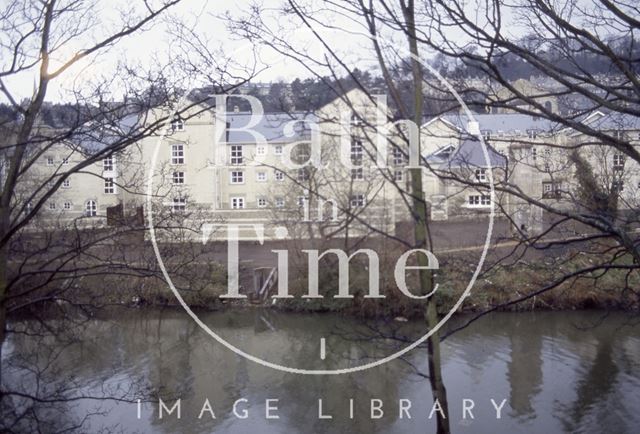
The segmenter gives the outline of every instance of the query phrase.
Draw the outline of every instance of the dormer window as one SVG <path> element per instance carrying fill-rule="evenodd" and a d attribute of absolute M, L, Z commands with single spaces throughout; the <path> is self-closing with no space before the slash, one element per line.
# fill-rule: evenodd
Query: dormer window
<path fill-rule="evenodd" d="M 444 148 L 440 149 L 433 154 L 434 155 L 446 160 L 449 159 L 454 150 L 454 146 L 445 146 Z"/>
<path fill-rule="evenodd" d="M 479 168 L 475 170 L 475 176 L 478 182 L 487 182 L 487 172 L 485 168 Z"/>

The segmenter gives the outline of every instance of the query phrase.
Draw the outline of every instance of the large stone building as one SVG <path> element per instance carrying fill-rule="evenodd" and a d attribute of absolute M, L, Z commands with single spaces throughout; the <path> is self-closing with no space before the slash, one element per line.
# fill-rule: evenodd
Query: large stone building
<path fill-rule="evenodd" d="M 164 133 L 153 135 L 66 178 L 41 212 L 40 220 L 107 226 L 109 212 L 116 216 L 139 215 L 141 209 L 151 204 L 156 214 L 179 220 L 201 232 L 204 224 L 241 224 L 240 238 L 255 239 L 255 225 L 265 225 L 265 238 L 274 238 L 276 226 L 285 226 L 290 237 L 322 237 L 394 231 L 399 222 L 411 220 L 408 208 L 410 150 L 400 138 L 407 129 L 395 130 L 386 120 L 387 109 L 355 89 L 313 113 L 270 113 L 258 118 L 244 112 L 221 113 L 213 105 L 197 104 L 172 121 Z M 587 140 L 579 131 L 560 127 L 539 117 L 508 113 L 474 115 L 474 120 L 458 114 L 448 114 L 428 120 L 420 128 L 423 187 L 433 220 L 464 219 L 487 215 L 492 203 L 488 180 L 518 188 L 530 198 L 573 206 L 568 199 L 579 188 L 570 146 Z M 41 153 L 33 152 L 38 162 L 16 196 L 17 209 L 28 211 L 38 185 L 108 145 L 110 132 L 74 136 Z M 629 164 L 623 155 L 593 143 L 582 151 L 611 193 L 620 193 L 622 207 L 637 208 L 639 179 L 637 164 Z M 526 200 L 496 191 L 493 198 L 498 212 L 508 214 L 521 228 L 541 229 L 536 209 Z M 581 121 L 597 129 L 639 143 L 640 123 L 637 119 L 595 112 Z M 118 126 L 120 135 L 142 121 L 140 116 L 128 116 Z M 171 115 L 165 110 L 157 109 L 145 114 L 146 122 Z M 381 143 L 375 134 L 385 128 L 390 134 Z M 477 136 L 483 136 L 486 149 Z"/>

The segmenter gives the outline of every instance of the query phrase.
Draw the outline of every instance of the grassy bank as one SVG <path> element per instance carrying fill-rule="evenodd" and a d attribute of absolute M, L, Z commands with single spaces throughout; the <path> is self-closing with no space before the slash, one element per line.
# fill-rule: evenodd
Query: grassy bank
<path fill-rule="evenodd" d="M 542 256 L 496 265 L 496 258 L 489 258 L 467 297 L 463 301 L 456 312 L 462 313 L 482 311 L 499 306 L 498 310 L 513 311 L 590 309 L 594 308 L 635 310 L 640 308 L 638 293 L 632 288 L 640 288 L 640 279 L 637 272 L 632 273 L 622 270 L 608 270 L 568 279 L 554 288 L 515 304 L 508 303 L 534 293 L 571 272 L 593 266 L 599 255 L 574 252 L 556 256 Z M 321 299 L 302 298 L 308 292 L 308 278 L 305 264 L 292 264 L 289 271 L 289 291 L 295 298 L 274 300 L 268 298 L 264 304 L 276 309 L 298 312 L 337 312 L 358 317 L 395 317 L 418 318 L 423 316 L 424 301 L 411 299 L 398 291 L 392 272 L 399 252 L 388 252 L 381 259 L 380 292 L 385 295 L 384 299 L 366 298 L 369 285 L 367 264 L 355 258 L 350 265 L 349 280 L 351 299 L 337 299 L 339 275 L 337 264 L 328 262 L 321 264 L 319 280 Z M 159 306 L 179 306 L 178 301 L 168 286 L 153 257 L 149 258 L 138 267 L 109 268 L 99 273 L 76 276 L 65 276 L 44 284 L 43 291 L 51 295 L 45 301 L 65 302 L 96 308 L 112 305 Z M 196 260 L 193 254 L 187 262 L 183 251 L 176 251 L 172 259 L 166 261 L 168 272 L 185 303 L 194 308 L 213 310 L 253 306 L 249 299 L 228 301 L 219 297 L 227 291 L 227 270 L 216 262 Z M 475 254 L 450 254 L 439 257 L 440 267 L 435 278 L 439 286 L 435 295 L 440 313 L 448 312 L 455 306 L 469 283 L 478 260 Z M 246 294 L 253 290 L 251 268 L 241 269 L 241 285 Z M 407 283 L 410 291 L 417 294 L 416 272 L 407 272 Z M 622 263 L 630 259 L 622 257 L 617 260 Z M 51 286 L 57 286 L 59 290 L 51 291 Z M 32 297 L 38 298 L 37 290 Z"/>

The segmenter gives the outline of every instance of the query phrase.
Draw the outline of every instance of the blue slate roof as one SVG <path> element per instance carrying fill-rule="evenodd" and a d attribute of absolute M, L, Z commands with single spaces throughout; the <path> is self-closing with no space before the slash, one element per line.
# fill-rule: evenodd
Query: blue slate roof
<path fill-rule="evenodd" d="M 85 152 L 92 153 L 98 152 L 136 132 L 140 126 L 141 116 L 138 114 L 128 114 L 119 119 L 103 123 L 92 123 L 84 125 L 73 133 L 70 140 L 75 144 L 80 146 Z"/>
<path fill-rule="evenodd" d="M 640 130 L 640 118 L 632 115 L 616 112 L 612 112 L 600 116 L 596 116 L 592 119 L 588 119 L 584 122 L 594 129 L 602 131 L 615 130 Z"/>
<path fill-rule="evenodd" d="M 446 156 L 449 158 L 443 158 L 441 149 L 435 152 L 426 157 L 428 163 L 438 165 L 442 168 L 447 169 L 465 168 L 474 167 L 480 168 L 493 167 L 507 167 L 507 158 L 487 144 L 488 162 L 485 157 L 482 145 L 480 141 L 473 139 L 466 139 L 452 152 Z"/>
<path fill-rule="evenodd" d="M 486 130 L 496 134 L 499 131 L 506 133 L 518 131 L 525 133 L 527 130 L 552 131 L 559 128 L 556 123 L 541 117 L 522 114 L 510 113 L 503 114 L 474 114 L 474 118 L 479 124 L 481 130 Z M 472 120 L 464 114 L 449 114 L 442 116 L 442 119 L 449 122 L 458 128 L 463 130 L 467 130 L 467 123 Z"/>
<path fill-rule="evenodd" d="M 284 130 L 287 123 L 298 120 L 306 120 L 312 123 L 318 119 L 315 115 L 307 113 L 268 113 L 261 116 L 256 126 L 251 127 L 252 130 L 264 136 L 268 142 L 290 142 L 307 139 L 309 138 L 309 129 L 307 124 L 302 122 L 297 122 L 295 126 L 295 133 L 292 138 L 285 136 Z M 239 113 L 228 113 L 226 121 L 229 123 L 230 128 L 240 128 L 246 126 L 250 121 L 251 117 L 251 113 L 247 112 Z M 249 133 L 245 131 L 235 131 L 231 130 L 226 143 L 255 143 L 254 137 Z"/>

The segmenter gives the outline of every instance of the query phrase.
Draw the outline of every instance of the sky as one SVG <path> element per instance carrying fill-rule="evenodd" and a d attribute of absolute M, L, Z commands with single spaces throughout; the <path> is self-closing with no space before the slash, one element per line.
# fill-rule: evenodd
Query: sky
<path fill-rule="evenodd" d="M 181 50 L 170 30 L 172 26 L 169 22 L 174 19 L 186 24 L 203 39 L 210 50 L 222 49 L 224 55 L 213 54 L 213 63 L 220 63 L 228 55 L 236 64 L 245 65 L 251 63 L 253 50 L 252 45 L 227 30 L 228 21 L 224 17 L 225 11 L 237 17 L 247 15 L 254 0 L 236 0 L 232 2 L 212 0 L 184 0 L 155 24 L 120 41 L 114 46 L 80 62 L 50 84 L 47 100 L 54 102 L 74 101 L 71 89 L 80 89 L 87 94 L 93 82 L 109 81 L 107 99 L 119 100 L 136 82 L 130 78 L 119 80 L 114 72 L 117 66 L 124 64 L 132 66 L 137 72 L 163 67 L 163 73 L 169 77 L 175 78 L 180 74 L 172 69 L 180 55 L 186 55 L 191 62 L 199 58 L 193 52 Z M 94 4 L 82 18 L 91 22 L 86 33 L 63 47 L 52 61 L 53 68 L 72 56 L 76 51 L 91 45 L 91 41 L 99 40 L 123 25 L 123 17 L 133 17 L 142 11 L 144 0 L 93 0 Z M 344 14 L 319 12 L 311 17 L 331 27 L 321 31 L 321 35 L 347 64 L 365 69 L 376 64 L 371 54 L 371 43 L 366 36 L 361 23 L 355 22 Z M 278 13 L 285 0 L 260 0 L 261 5 L 268 11 L 262 18 L 270 25 L 283 28 L 290 32 L 287 41 L 309 52 L 315 59 L 323 59 L 326 51 L 309 30 L 301 26 L 294 25 Z M 308 77 L 314 75 L 298 62 L 265 47 L 260 47 L 258 68 L 261 72 L 253 81 L 269 82 Z M 2 79 L 16 101 L 31 96 L 37 75 L 35 69 Z M 0 63 L 5 70 L 10 57 L 2 45 L 6 46 L 9 36 L 0 34 Z M 55 30 L 62 34 L 70 28 L 69 22 L 60 22 Z M 15 1 L 28 3 L 32 0 L 0 0 L 0 4 Z M 188 81 L 183 86 L 190 87 L 202 84 L 194 81 Z M 203 67 L 200 62 L 198 71 L 210 69 L 214 72 L 212 65 Z M 165 0 L 147 0 L 156 5 Z M 62 4 L 79 0 L 59 0 Z M 312 2 L 315 7 L 321 3 Z M 4 102 L 7 98 L 0 95 Z M 318 72 L 318 66 L 312 66 Z"/>
<path fill-rule="evenodd" d="M 180 53 L 175 40 L 170 31 L 171 26 L 164 19 L 153 26 L 122 40 L 114 47 L 79 63 L 59 77 L 51 82 L 46 99 L 53 102 L 62 102 L 73 99 L 68 89 L 82 88 L 86 83 L 97 77 L 109 78 L 118 64 L 124 63 L 145 69 L 167 62 Z M 240 64 L 247 64 L 253 58 L 251 45 L 226 31 L 226 20 L 221 16 L 227 11 L 238 17 L 247 12 L 251 0 L 237 0 L 232 3 L 212 0 L 183 0 L 183 2 L 172 9 L 169 17 L 179 19 L 193 26 L 196 32 L 209 40 L 209 46 L 212 50 L 221 46 L 226 55 L 231 57 Z M 139 8 L 143 0 L 116 0 L 114 1 L 98 1 L 93 11 L 95 23 L 93 29 L 59 52 L 52 62 L 53 67 L 72 56 L 76 51 L 89 45 L 91 41 L 122 25 L 120 11 L 132 5 Z M 301 64 L 263 47 L 260 52 L 260 72 L 255 81 L 267 82 L 284 80 L 289 81 L 297 77 L 307 77 L 311 75 Z M 37 68 L 5 78 L 4 82 L 16 100 L 31 96 L 36 82 Z M 118 98 L 118 87 L 123 94 L 125 88 L 113 82 L 113 98 Z M 281 4 L 281 0 L 265 0 L 264 4 L 274 7 Z M 310 35 L 299 35 L 296 42 L 304 43 L 305 37 L 310 39 Z M 2 64 L 4 69 L 9 56 L 4 52 Z M 327 35 L 329 39 L 334 39 L 334 35 Z M 61 27 L 60 31 L 65 30 L 66 25 Z M 2 96 L 2 101 L 6 102 L 6 97 Z"/>

